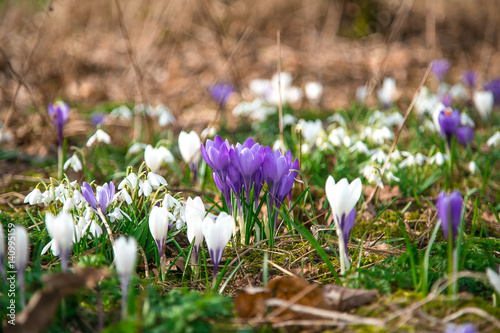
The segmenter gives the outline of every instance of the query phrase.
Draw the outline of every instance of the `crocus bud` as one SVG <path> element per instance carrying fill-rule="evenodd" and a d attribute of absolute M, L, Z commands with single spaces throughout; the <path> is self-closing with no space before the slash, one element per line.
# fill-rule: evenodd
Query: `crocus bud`
<path fill-rule="evenodd" d="M 28 235 L 26 229 L 22 226 L 18 225 L 14 228 L 15 242 L 15 264 L 17 271 L 24 271 L 27 265 L 29 252 L 29 240 Z"/>
<path fill-rule="evenodd" d="M 202 230 L 203 220 L 205 217 L 205 208 L 202 201 L 200 197 L 196 197 L 193 199 L 190 197 L 187 198 L 185 209 L 185 215 L 187 227 L 187 237 L 190 243 L 194 242 L 192 254 L 191 259 L 193 263 L 198 263 L 198 255 L 200 247 L 203 241 L 203 234 Z"/>
<path fill-rule="evenodd" d="M 55 216 L 50 213 L 46 213 L 45 221 L 47 229 L 57 248 L 61 259 L 61 266 L 63 272 L 67 270 L 67 264 L 69 255 L 73 246 L 73 239 L 75 232 L 75 226 L 73 218 L 69 213 L 63 211 L 56 216 Z"/>
<path fill-rule="evenodd" d="M 127 238 L 123 236 L 119 236 L 114 243 L 113 247 L 115 259 L 115 264 L 116 270 L 120 279 L 122 290 L 122 318 L 126 317 L 127 313 L 128 287 L 131 275 L 135 269 L 136 264 L 137 248 L 137 241 L 132 237 Z"/>
<path fill-rule="evenodd" d="M 463 126 L 458 129 L 457 134 L 457 138 L 460 143 L 464 146 L 467 146 L 471 144 L 474 138 L 474 131 L 473 127 Z"/>
<path fill-rule="evenodd" d="M 68 119 L 69 115 L 69 105 L 61 101 L 59 101 L 54 104 L 49 104 L 48 111 L 49 115 L 53 121 L 56 128 L 58 134 L 58 138 L 59 146 L 62 147 L 63 139 L 63 132 L 64 126 Z"/>
<path fill-rule="evenodd" d="M 224 83 L 214 84 L 210 85 L 209 88 L 208 88 L 213 99 L 218 105 L 219 103 L 222 110 L 224 108 L 228 98 L 233 92 L 234 88 L 231 84 L 222 82 Z"/>
<path fill-rule="evenodd" d="M 435 60 L 432 62 L 432 66 L 431 68 L 432 72 L 436 77 L 439 81 L 443 81 L 450 67 L 449 61 L 445 59 L 441 59 L 439 60 Z"/>
<path fill-rule="evenodd" d="M 210 217 L 205 217 L 202 227 L 202 231 L 206 241 L 208 249 L 214 265 L 214 280 L 216 279 L 218 272 L 218 267 L 222 258 L 225 249 L 232 236 L 234 221 L 233 217 L 222 211 L 215 221 Z"/>
<path fill-rule="evenodd" d="M 150 145 L 148 145 L 145 150 L 144 158 L 146 165 L 150 168 L 152 172 L 156 173 L 160 167 L 163 162 L 168 163 L 172 163 L 174 160 L 172 153 L 166 148 L 162 146 L 158 148 L 154 148 Z"/>
<path fill-rule="evenodd" d="M 383 80 L 383 82 L 382 87 L 378 90 L 377 91 L 377 95 L 380 102 L 384 108 L 388 108 L 392 106 L 394 99 L 396 88 L 396 83 L 394 79 L 388 77 Z"/>
<path fill-rule="evenodd" d="M 441 221 L 441 225 L 445 239 L 448 240 L 450 231 L 449 229 L 451 226 L 451 238 L 454 243 L 457 236 L 460 223 L 462 215 L 463 203 L 463 199 L 461 194 L 459 191 L 455 191 L 449 195 L 448 195 L 442 190 L 438 197 L 437 202 L 437 209 L 438 215 Z"/>
<path fill-rule="evenodd" d="M 178 143 L 180 152 L 183 159 L 189 166 L 196 179 L 198 166 L 201 156 L 201 152 L 200 147 L 201 143 L 200 138 L 196 132 L 192 131 L 189 133 L 182 131 L 180 131 Z"/>
<path fill-rule="evenodd" d="M 163 249 L 166 239 L 168 231 L 168 213 L 166 208 L 162 207 L 154 206 L 151 211 L 149 218 L 149 227 L 152 235 L 157 245 L 159 256 L 161 257 L 163 253 Z"/>
<path fill-rule="evenodd" d="M 307 82 L 305 85 L 305 94 L 308 100 L 312 103 L 317 104 L 320 102 L 323 92 L 323 86 L 318 82 Z"/>
<path fill-rule="evenodd" d="M 494 102 L 494 96 L 492 92 L 487 90 L 485 91 L 475 91 L 473 95 L 473 99 L 474 105 L 479 114 L 484 121 L 488 120 L 492 111 Z"/>
<path fill-rule="evenodd" d="M 438 116 L 438 120 L 440 127 L 442 136 L 446 138 L 449 144 L 451 143 L 451 139 L 457 132 L 460 125 L 460 112 L 456 109 L 446 108 L 440 111 Z"/>

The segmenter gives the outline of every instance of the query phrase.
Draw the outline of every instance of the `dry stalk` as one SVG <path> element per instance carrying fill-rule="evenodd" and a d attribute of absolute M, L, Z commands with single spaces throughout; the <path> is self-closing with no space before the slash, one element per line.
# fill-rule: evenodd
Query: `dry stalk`
<path fill-rule="evenodd" d="M 278 81 L 278 85 L 279 105 L 278 103 L 279 111 L 279 127 L 280 135 L 281 149 L 280 149 L 283 155 L 285 155 L 284 149 L 285 149 L 284 143 L 283 124 L 283 120 L 282 101 L 281 78 L 281 47 L 280 36 L 280 32 L 278 29 L 277 34 L 277 67 Z"/>

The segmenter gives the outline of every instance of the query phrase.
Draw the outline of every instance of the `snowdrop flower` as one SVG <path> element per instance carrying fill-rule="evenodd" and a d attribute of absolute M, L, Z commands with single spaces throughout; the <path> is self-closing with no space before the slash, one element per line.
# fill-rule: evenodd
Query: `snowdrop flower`
<path fill-rule="evenodd" d="M 291 86 L 292 80 L 292 76 L 290 73 L 282 72 L 279 77 L 281 81 L 281 93 L 279 90 L 278 78 L 278 74 L 274 75 L 271 81 L 271 91 L 264 97 L 270 104 L 275 106 L 279 105 L 280 99 L 280 92 L 281 94 L 281 104 L 293 104 L 299 102 L 303 98 L 303 93 L 301 89 L 295 86 Z"/>
<path fill-rule="evenodd" d="M 140 152 L 144 150 L 147 146 L 146 144 L 137 142 L 131 145 L 127 152 L 127 156 L 129 154 L 135 154 Z"/>
<path fill-rule="evenodd" d="M 204 138 L 213 138 L 217 133 L 217 128 L 213 126 L 208 126 L 207 128 L 203 129 L 203 131 L 201 133 L 201 137 Z"/>
<path fill-rule="evenodd" d="M 492 269 L 488 267 L 486 271 L 488 279 L 490 283 L 493 287 L 495 291 L 499 294 L 500 294 L 500 277 L 499 273 L 497 273 Z"/>
<path fill-rule="evenodd" d="M 90 220 L 89 225 L 88 231 L 91 233 L 94 238 L 98 238 L 103 233 L 102 229 L 94 220 Z"/>
<path fill-rule="evenodd" d="M 329 142 L 334 146 L 337 147 L 341 146 L 341 145 L 343 142 L 344 138 L 346 138 L 346 132 L 344 128 L 340 127 L 336 128 L 334 128 L 330 133 L 328 137 Z"/>
<path fill-rule="evenodd" d="M 149 228 L 152 235 L 155 240 L 160 258 L 163 254 L 163 250 L 167 235 L 168 231 L 168 213 L 166 207 L 162 207 L 154 206 L 151 211 L 149 218 Z"/>
<path fill-rule="evenodd" d="M 336 123 L 343 127 L 346 127 L 346 122 L 345 120 L 340 113 L 334 113 L 334 114 L 330 116 L 327 118 L 327 122 L 332 123 Z"/>
<path fill-rule="evenodd" d="M 67 212 L 72 209 L 76 207 L 75 206 L 74 202 L 72 198 L 67 198 L 69 199 L 66 199 L 63 205 L 62 211 L 65 212 Z"/>
<path fill-rule="evenodd" d="M 167 184 L 166 180 L 161 176 L 156 174 L 153 172 L 149 172 L 147 176 L 147 180 L 153 189 L 158 189 L 160 186 L 165 185 Z"/>
<path fill-rule="evenodd" d="M 483 120 L 486 121 L 488 120 L 492 111 L 494 102 L 494 96 L 492 92 L 490 91 L 475 91 L 473 95 L 473 101 L 476 108 L 476 109 Z"/>
<path fill-rule="evenodd" d="M 339 241 L 339 253 L 342 275 L 349 269 L 349 261 L 346 244 L 355 219 L 355 206 L 361 195 L 362 184 L 360 179 L 356 178 L 350 185 L 348 181 L 345 177 L 336 183 L 333 177 L 329 176 L 326 182 L 325 189 L 327 198 L 332 208 L 332 212 Z"/>
<path fill-rule="evenodd" d="M 216 281 L 218 273 L 218 267 L 222 258 L 224 251 L 232 236 L 233 231 L 234 219 L 233 217 L 222 211 L 216 220 L 215 220 L 207 216 L 204 220 L 202 226 L 202 233 L 205 238 L 210 255 L 211 258 L 214 265 L 214 281 Z"/>
<path fill-rule="evenodd" d="M 320 119 L 316 119 L 316 121 L 305 121 L 304 119 L 300 119 L 297 125 L 297 130 L 300 130 L 303 138 L 305 142 L 311 145 L 314 144 L 315 141 L 322 129 L 322 123 Z"/>
<path fill-rule="evenodd" d="M 366 144 L 361 141 L 358 141 L 352 145 L 349 149 L 350 152 L 355 152 L 362 153 L 366 155 L 369 154 L 369 150 Z"/>
<path fill-rule="evenodd" d="M 145 150 L 144 158 L 146 165 L 150 168 L 151 172 L 156 173 L 161 166 L 162 162 L 169 163 L 174 162 L 174 158 L 171 152 L 166 148 L 162 146 L 158 148 L 154 148 L 150 145 L 148 145 Z"/>
<path fill-rule="evenodd" d="M 323 86 L 318 82 L 307 82 L 305 85 L 305 93 L 306 97 L 310 102 L 314 104 L 318 104 L 320 102 L 323 92 Z"/>
<path fill-rule="evenodd" d="M 393 139 L 394 135 L 391 130 L 388 127 L 384 126 L 380 128 L 373 131 L 373 132 L 369 137 L 369 138 L 374 144 L 379 145 L 383 144 L 385 140 Z"/>
<path fill-rule="evenodd" d="M 381 149 L 375 149 L 371 154 L 370 160 L 379 163 L 377 164 L 381 164 L 384 163 L 387 157 L 387 154 Z"/>
<path fill-rule="evenodd" d="M 471 127 L 475 127 L 475 123 L 472 119 L 467 113 L 463 112 L 460 116 L 460 125 L 462 126 Z"/>
<path fill-rule="evenodd" d="M 148 197 L 151 193 L 153 189 L 149 180 L 140 180 L 139 185 L 140 190 L 139 191 L 139 195 L 143 195 L 146 197 Z"/>
<path fill-rule="evenodd" d="M 469 96 L 466 89 L 465 88 L 462 84 L 459 83 L 452 86 L 449 91 L 449 95 L 455 100 L 456 99 L 467 99 Z"/>
<path fill-rule="evenodd" d="M 356 92 L 355 97 L 356 95 L 356 101 L 359 103 L 364 103 L 366 99 L 368 96 L 368 88 L 365 84 L 365 86 L 359 86 L 356 88 Z"/>
<path fill-rule="evenodd" d="M 243 116 L 241 117 L 247 116 L 253 121 L 259 123 L 263 122 L 269 115 L 274 114 L 277 110 L 275 107 L 269 106 L 265 104 L 264 100 L 260 98 L 256 98 L 253 102 L 242 101 L 237 105 L 234 108 L 232 112 L 234 116 Z"/>
<path fill-rule="evenodd" d="M 129 107 L 125 105 L 122 105 L 112 110 L 110 113 L 111 116 L 119 119 L 128 120 L 132 119 L 133 114 Z"/>
<path fill-rule="evenodd" d="M 500 145 L 500 131 L 497 131 L 488 139 L 486 144 L 491 147 L 496 147 Z"/>
<path fill-rule="evenodd" d="M 162 104 L 158 104 L 155 109 L 158 116 L 158 124 L 162 127 L 168 126 L 170 124 L 176 123 L 176 119 L 173 115 L 170 109 L 166 106 Z"/>
<path fill-rule="evenodd" d="M 443 165 L 445 161 L 449 161 L 449 156 L 440 152 L 437 152 L 437 153 L 428 159 L 428 164 L 432 165 L 434 163 L 439 166 Z"/>
<path fill-rule="evenodd" d="M 67 271 L 67 266 L 69 255 L 73 246 L 73 243 L 75 231 L 75 226 L 73 218 L 71 215 L 63 211 L 56 216 L 55 216 L 50 213 L 46 213 L 45 220 L 47 230 L 49 234 L 53 240 L 55 245 L 59 252 L 59 255 L 61 259 L 61 266 L 63 272 Z"/>
<path fill-rule="evenodd" d="M 377 90 L 377 96 L 379 100 L 383 107 L 388 108 L 393 105 L 396 88 L 396 84 L 394 79 L 393 78 L 385 77 L 381 88 Z"/>
<path fill-rule="evenodd" d="M 124 188 L 115 194 L 113 201 L 119 199 L 126 202 L 128 205 L 132 204 L 132 199 L 130 195 L 127 190 L 127 189 Z"/>
<path fill-rule="evenodd" d="M 472 175 L 474 175 L 479 172 L 480 172 L 480 171 L 477 165 L 474 161 L 470 161 L 468 164 L 468 168 Z"/>
<path fill-rule="evenodd" d="M 282 119 L 284 127 L 292 125 L 297 123 L 297 118 L 294 116 L 290 114 L 284 114 Z"/>
<path fill-rule="evenodd" d="M 130 279 L 132 274 L 135 269 L 136 264 L 137 248 L 137 241 L 132 237 L 127 238 L 123 236 L 119 236 L 114 243 L 113 247 L 115 259 L 115 265 L 118 275 L 120 279 L 122 292 L 122 317 L 127 317 L 127 312 L 128 290 Z"/>
<path fill-rule="evenodd" d="M 397 112 L 393 112 L 393 113 L 386 117 L 385 122 L 386 126 L 390 127 L 395 126 L 399 126 L 403 123 L 404 119 L 403 115 L 401 113 Z"/>
<path fill-rule="evenodd" d="M 406 157 L 399 165 L 399 168 L 403 168 L 410 167 L 416 165 L 421 166 L 423 163 L 427 158 L 423 155 L 419 153 L 417 153 L 414 157 L 411 153 L 407 152 L 402 152 L 402 155 Z"/>
<path fill-rule="evenodd" d="M 118 186 L 119 191 L 120 190 L 123 189 L 127 184 L 130 189 L 135 190 L 138 184 L 138 176 L 134 173 L 133 172 L 129 174 L 122 180 Z"/>
<path fill-rule="evenodd" d="M 430 114 L 436 109 L 436 107 L 440 102 L 439 98 L 435 95 L 432 94 L 428 88 L 424 86 L 421 90 L 418 96 L 414 106 L 416 110 L 419 115 Z"/>
<path fill-rule="evenodd" d="M 26 196 L 24 200 L 24 203 L 28 203 L 31 205 L 42 203 L 44 198 L 41 192 L 38 188 L 36 188 L 27 195 Z"/>
<path fill-rule="evenodd" d="M 193 199 L 190 197 L 187 198 L 185 209 L 185 215 L 187 227 L 187 237 L 190 243 L 195 242 L 193 246 L 192 256 L 191 257 L 192 263 L 197 264 L 198 262 L 198 256 L 199 250 L 204 238 L 202 230 L 203 220 L 205 217 L 205 208 L 203 203 L 200 197 L 196 197 Z"/>
<path fill-rule="evenodd" d="M 380 175 L 380 171 L 378 168 L 371 164 L 366 164 L 360 171 L 368 182 L 371 183 L 375 183 L 381 188 L 385 187 L 384 186 Z"/>
<path fill-rule="evenodd" d="M 113 211 L 107 215 L 110 219 L 110 222 L 114 222 L 114 221 L 123 219 L 124 216 L 126 216 L 130 222 L 131 220 L 130 216 L 129 216 L 119 208 L 117 206 Z"/>
<path fill-rule="evenodd" d="M 167 193 L 164 198 L 162 202 L 162 206 L 167 208 L 168 211 L 171 212 L 172 218 L 173 222 L 174 220 L 176 224 L 176 230 L 180 230 L 186 223 L 185 218 L 185 209 L 184 202 L 178 200 Z"/>
<path fill-rule="evenodd" d="M 184 162 L 188 164 L 190 168 L 196 179 L 198 168 L 199 163 L 201 156 L 201 152 L 200 148 L 201 144 L 200 138 L 196 132 L 192 131 L 189 133 L 181 131 L 179 135 L 178 143 L 180 152 Z"/>
<path fill-rule="evenodd" d="M 459 191 L 455 191 L 448 196 L 444 191 L 441 191 L 438 197 L 436 206 L 439 217 L 441 221 L 441 225 L 445 239 L 448 240 L 450 235 L 451 237 L 451 241 L 454 243 L 458 233 L 458 230 L 462 216 L 463 204 L 463 199 Z M 451 228 L 451 236 L 450 233 L 450 226 Z"/>
<path fill-rule="evenodd" d="M 272 89 L 270 80 L 262 79 L 255 79 L 251 81 L 250 80 L 249 87 L 251 92 L 256 96 L 265 96 L 269 94 Z"/>
<path fill-rule="evenodd" d="M 110 136 L 105 132 L 101 129 L 98 129 L 95 134 L 91 136 L 88 140 L 86 144 L 87 147 L 91 147 L 96 141 L 98 142 L 102 142 L 106 144 L 110 144 L 111 140 Z"/>
<path fill-rule="evenodd" d="M 65 171 L 68 167 L 72 167 L 72 169 L 76 172 L 78 172 L 82 170 L 83 168 L 82 164 L 80 160 L 76 154 L 75 154 L 64 163 L 63 168 Z"/>

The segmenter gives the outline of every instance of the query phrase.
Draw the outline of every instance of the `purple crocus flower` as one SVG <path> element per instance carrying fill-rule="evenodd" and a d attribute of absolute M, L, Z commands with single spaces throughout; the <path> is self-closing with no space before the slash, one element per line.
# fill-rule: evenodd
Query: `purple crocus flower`
<path fill-rule="evenodd" d="M 463 81 L 468 88 L 473 89 L 475 88 L 477 80 L 478 75 L 476 71 L 472 70 L 471 70 L 463 72 L 463 78 L 462 76 Z"/>
<path fill-rule="evenodd" d="M 234 89 L 233 85 L 223 82 L 221 83 L 215 84 L 211 84 L 208 88 L 212 97 L 217 104 L 219 104 L 222 109 L 224 108 L 227 101 L 227 98 L 233 93 Z"/>
<path fill-rule="evenodd" d="M 494 104 L 496 105 L 500 104 L 500 78 L 487 82 L 484 86 L 484 90 L 487 90 L 492 92 L 494 97 Z"/>
<path fill-rule="evenodd" d="M 460 125 L 460 112 L 456 109 L 446 108 L 439 113 L 438 120 L 440 127 L 442 136 L 447 139 L 449 145 L 451 145 L 451 141 L 452 137 L 456 134 Z"/>
<path fill-rule="evenodd" d="M 48 111 L 49 115 L 54 123 L 56 127 L 58 135 L 58 143 L 60 147 L 62 147 L 63 141 L 63 130 L 64 126 L 68 119 L 69 113 L 69 107 L 67 103 L 59 101 L 54 104 L 50 103 L 48 106 Z"/>
<path fill-rule="evenodd" d="M 474 138 L 474 131 L 473 127 L 467 126 L 463 126 L 458 129 L 457 134 L 457 138 L 460 143 L 464 146 L 467 146 L 471 144 Z"/>
<path fill-rule="evenodd" d="M 441 103 L 446 107 L 451 107 L 452 103 L 452 98 L 451 94 L 446 93 L 441 96 Z"/>
<path fill-rule="evenodd" d="M 103 124 L 105 120 L 106 116 L 106 114 L 102 113 L 93 113 L 92 115 L 91 113 L 90 119 L 96 128 L 99 126 L 97 125 Z"/>
<path fill-rule="evenodd" d="M 205 146 L 201 145 L 201 153 L 204 160 L 214 171 L 214 180 L 224 196 L 226 202 L 230 207 L 230 196 L 228 196 L 229 190 L 226 180 L 228 166 L 230 162 L 230 158 L 229 154 L 231 147 L 226 139 L 225 142 L 218 134 L 213 141 L 209 139 L 206 141 Z"/>
<path fill-rule="evenodd" d="M 264 155 L 264 148 L 259 144 L 254 142 L 253 138 L 249 138 L 242 144 L 237 144 L 235 148 L 230 150 L 230 155 L 231 163 L 238 171 L 243 179 L 243 185 L 244 185 L 247 203 L 249 203 L 255 175 L 263 163 Z"/>
<path fill-rule="evenodd" d="M 241 205 L 241 201 L 240 199 L 243 194 L 242 192 L 243 188 L 243 179 L 241 175 L 238 170 L 234 167 L 234 165 L 230 163 L 227 170 L 227 176 L 226 180 L 227 184 L 232 191 L 236 196 L 237 201 L 238 203 L 238 207 L 242 206 Z"/>
<path fill-rule="evenodd" d="M 445 330 L 445 333 L 477 333 L 477 331 L 473 323 L 465 323 L 465 324 L 458 326 L 451 324 L 448 325 Z"/>
<path fill-rule="evenodd" d="M 105 214 L 109 205 L 114 197 L 115 191 L 115 187 L 113 182 L 109 182 L 109 186 L 106 182 L 97 192 L 97 198 L 94 193 L 91 186 L 86 182 L 84 182 L 82 188 L 82 194 L 91 207 L 97 212 L 101 209 L 102 213 Z"/>
<path fill-rule="evenodd" d="M 432 63 L 432 71 L 439 81 L 443 81 L 443 80 L 447 73 L 450 67 L 450 65 L 447 59 L 441 59 L 439 60 L 434 60 Z"/>
<path fill-rule="evenodd" d="M 461 220 L 463 205 L 463 199 L 461 194 L 459 191 L 455 191 L 448 196 L 444 191 L 441 191 L 438 197 L 437 202 L 437 209 L 438 215 L 441 221 L 441 225 L 445 239 L 448 240 L 449 238 L 449 228 L 451 223 L 452 240 L 454 243 L 458 233 L 458 228 Z"/>

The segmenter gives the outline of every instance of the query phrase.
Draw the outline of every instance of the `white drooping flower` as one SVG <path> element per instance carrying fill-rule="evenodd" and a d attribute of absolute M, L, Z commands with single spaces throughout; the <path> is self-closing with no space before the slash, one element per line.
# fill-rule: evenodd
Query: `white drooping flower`
<path fill-rule="evenodd" d="M 133 114 L 129 107 L 125 105 L 122 105 L 114 109 L 110 112 L 110 116 L 114 117 L 119 119 L 128 120 L 132 119 Z"/>
<path fill-rule="evenodd" d="M 476 108 L 476 109 L 481 117 L 484 121 L 488 120 L 492 111 L 494 103 L 494 96 L 492 92 L 490 91 L 475 91 L 473 95 L 473 101 Z"/>
<path fill-rule="evenodd" d="M 401 154 L 406 157 L 399 165 L 399 168 L 404 168 L 416 165 L 421 166 L 426 159 L 428 158 L 420 153 L 417 153 L 415 156 L 408 152 L 404 151 Z"/>
<path fill-rule="evenodd" d="M 152 172 L 156 173 L 160 167 L 163 162 L 168 163 L 172 163 L 174 160 L 172 153 L 166 148 L 162 146 L 158 148 L 154 148 L 150 145 L 148 145 L 145 150 L 144 158 L 146 165 L 150 168 Z"/>
<path fill-rule="evenodd" d="M 396 83 L 394 79 L 389 77 L 385 77 L 387 78 L 384 78 L 383 83 L 381 88 L 377 90 L 377 96 L 380 102 L 384 107 L 391 107 L 394 101 L 396 88 Z"/>
<path fill-rule="evenodd" d="M 32 205 L 44 202 L 43 201 L 44 197 L 41 192 L 38 188 L 36 188 L 27 195 L 26 196 L 24 200 L 24 203 L 28 203 L 31 205 Z"/>
<path fill-rule="evenodd" d="M 154 206 L 151 211 L 149 217 L 149 228 L 152 235 L 155 240 L 160 258 L 163 254 L 163 250 L 167 235 L 168 231 L 168 210 L 164 207 Z"/>
<path fill-rule="evenodd" d="M 82 170 L 83 168 L 82 164 L 80 160 L 76 154 L 75 154 L 64 163 L 63 168 L 65 170 L 69 168 L 67 167 L 71 167 L 75 172 L 78 172 Z"/>
<path fill-rule="evenodd" d="M 312 81 L 314 82 L 307 82 L 305 85 L 305 93 L 306 97 L 310 102 L 314 104 L 318 104 L 320 101 L 322 97 L 323 93 L 323 87 L 320 82 L 316 82 Z"/>
<path fill-rule="evenodd" d="M 243 101 L 236 105 L 232 111 L 233 115 L 239 117 L 248 117 L 251 121 L 255 122 L 260 123 L 267 119 L 269 115 L 276 113 L 277 110 L 276 107 L 267 105 L 263 98 L 256 98 L 251 102 Z"/>
<path fill-rule="evenodd" d="M 467 113 L 463 112 L 462 112 L 460 116 L 460 125 L 462 126 L 471 127 L 475 127 L 475 123 L 473 120 Z"/>
<path fill-rule="evenodd" d="M 310 145 L 314 144 L 318 136 L 322 129 L 322 123 L 320 119 L 316 119 L 315 121 L 305 121 L 304 119 L 300 119 L 297 125 L 297 130 L 300 130 L 304 141 Z"/>
<path fill-rule="evenodd" d="M 480 172 L 480 171 L 477 165 L 474 161 L 470 161 L 468 164 L 468 168 L 471 173 L 471 174 L 475 175 L 476 173 Z"/>
<path fill-rule="evenodd" d="M 368 88 L 365 84 L 365 86 L 358 86 L 356 89 L 356 101 L 359 103 L 364 103 L 366 99 L 368 96 Z"/>
<path fill-rule="evenodd" d="M 16 225 L 13 231 L 14 232 L 15 246 L 14 244 L 15 255 L 14 261 L 15 263 L 16 269 L 18 272 L 22 271 L 23 273 L 28 263 L 29 249 L 29 241 L 28 234 L 25 227 L 20 225 Z"/>
<path fill-rule="evenodd" d="M 497 131 L 488 139 L 486 144 L 491 147 L 496 147 L 500 145 L 500 131 Z"/>
<path fill-rule="evenodd" d="M 183 159 L 185 163 L 198 165 L 201 157 L 201 148 L 200 150 L 201 143 L 200 138 L 196 132 L 192 131 L 188 133 L 183 131 L 181 131 L 179 135 L 178 143 L 180 152 Z"/>
<path fill-rule="evenodd" d="M 135 190 L 138 184 L 138 176 L 134 173 L 133 172 L 129 174 L 119 183 L 118 188 L 120 190 L 127 186 L 132 190 Z"/>
<path fill-rule="evenodd" d="M 357 140 L 349 149 L 350 152 L 356 152 L 366 154 L 364 155 L 369 154 L 370 151 L 369 150 L 367 146 L 364 142 Z"/>
<path fill-rule="evenodd" d="M 153 172 L 149 172 L 147 175 L 147 180 L 150 184 L 153 189 L 158 189 L 160 186 L 165 185 L 167 184 L 166 180 L 161 176 Z"/>
<path fill-rule="evenodd" d="M 105 132 L 101 129 L 98 129 L 95 134 L 90 137 L 87 142 L 86 145 L 88 147 L 92 146 L 96 141 L 98 142 L 102 142 L 106 144 L 110 144 L 111 140 L 110 136 Z"/>
<path fill-rule="evenodd" d="M 432 114 L 436 108 L 437 105 L 440 104 L 440 100 L 438 96 L 432 94 L 428 88 L 424 86 L 421 90 L 415 102 L 414 106 L 416 110 L 419 115 Z"/>
<path fill-rule="evenodd" d="M 205 238 L 207 245 L 214 267 L 214 280 L 217 276 L 218 272 L 218 267 L 222 258 L 224 251 L 232 236 L 233 232 L 234 218 L 230 215 L 222 211 L 216 220 L 208 216 L 204 219 L 202 226 L 202 232 Z"/>
<path fill-rule="evenodd" d="M 437 152 L 437 153 L 428 159 L 428 164 L 432 165 L 434 163 L 439 166 L 443 165 L 445 161 L 449 161 L 449 156 L 440 152 Z"/>
<path fill-rule="evenodd" d="M 187 237 L 190 243 L 194 242 L 192 254 L 191 259 L 194 263 L 198 263 L 198 255 L 200 247 L 204 239 L 202 229 L 203 221 L 205 217 L 205 208 L 203 203 L 200 197 L 196 197 L 193 199 L 190 197 L 187 198 L 185 209 L 185 216 L 187 227 Z"/>
<path fill-rule="evenodd" d="M 127 154 L 135 154 L 144 150 L 147 146 L 146 144 L 138 142 L 136 142 L 131 145 L 127 152 Z"/>

